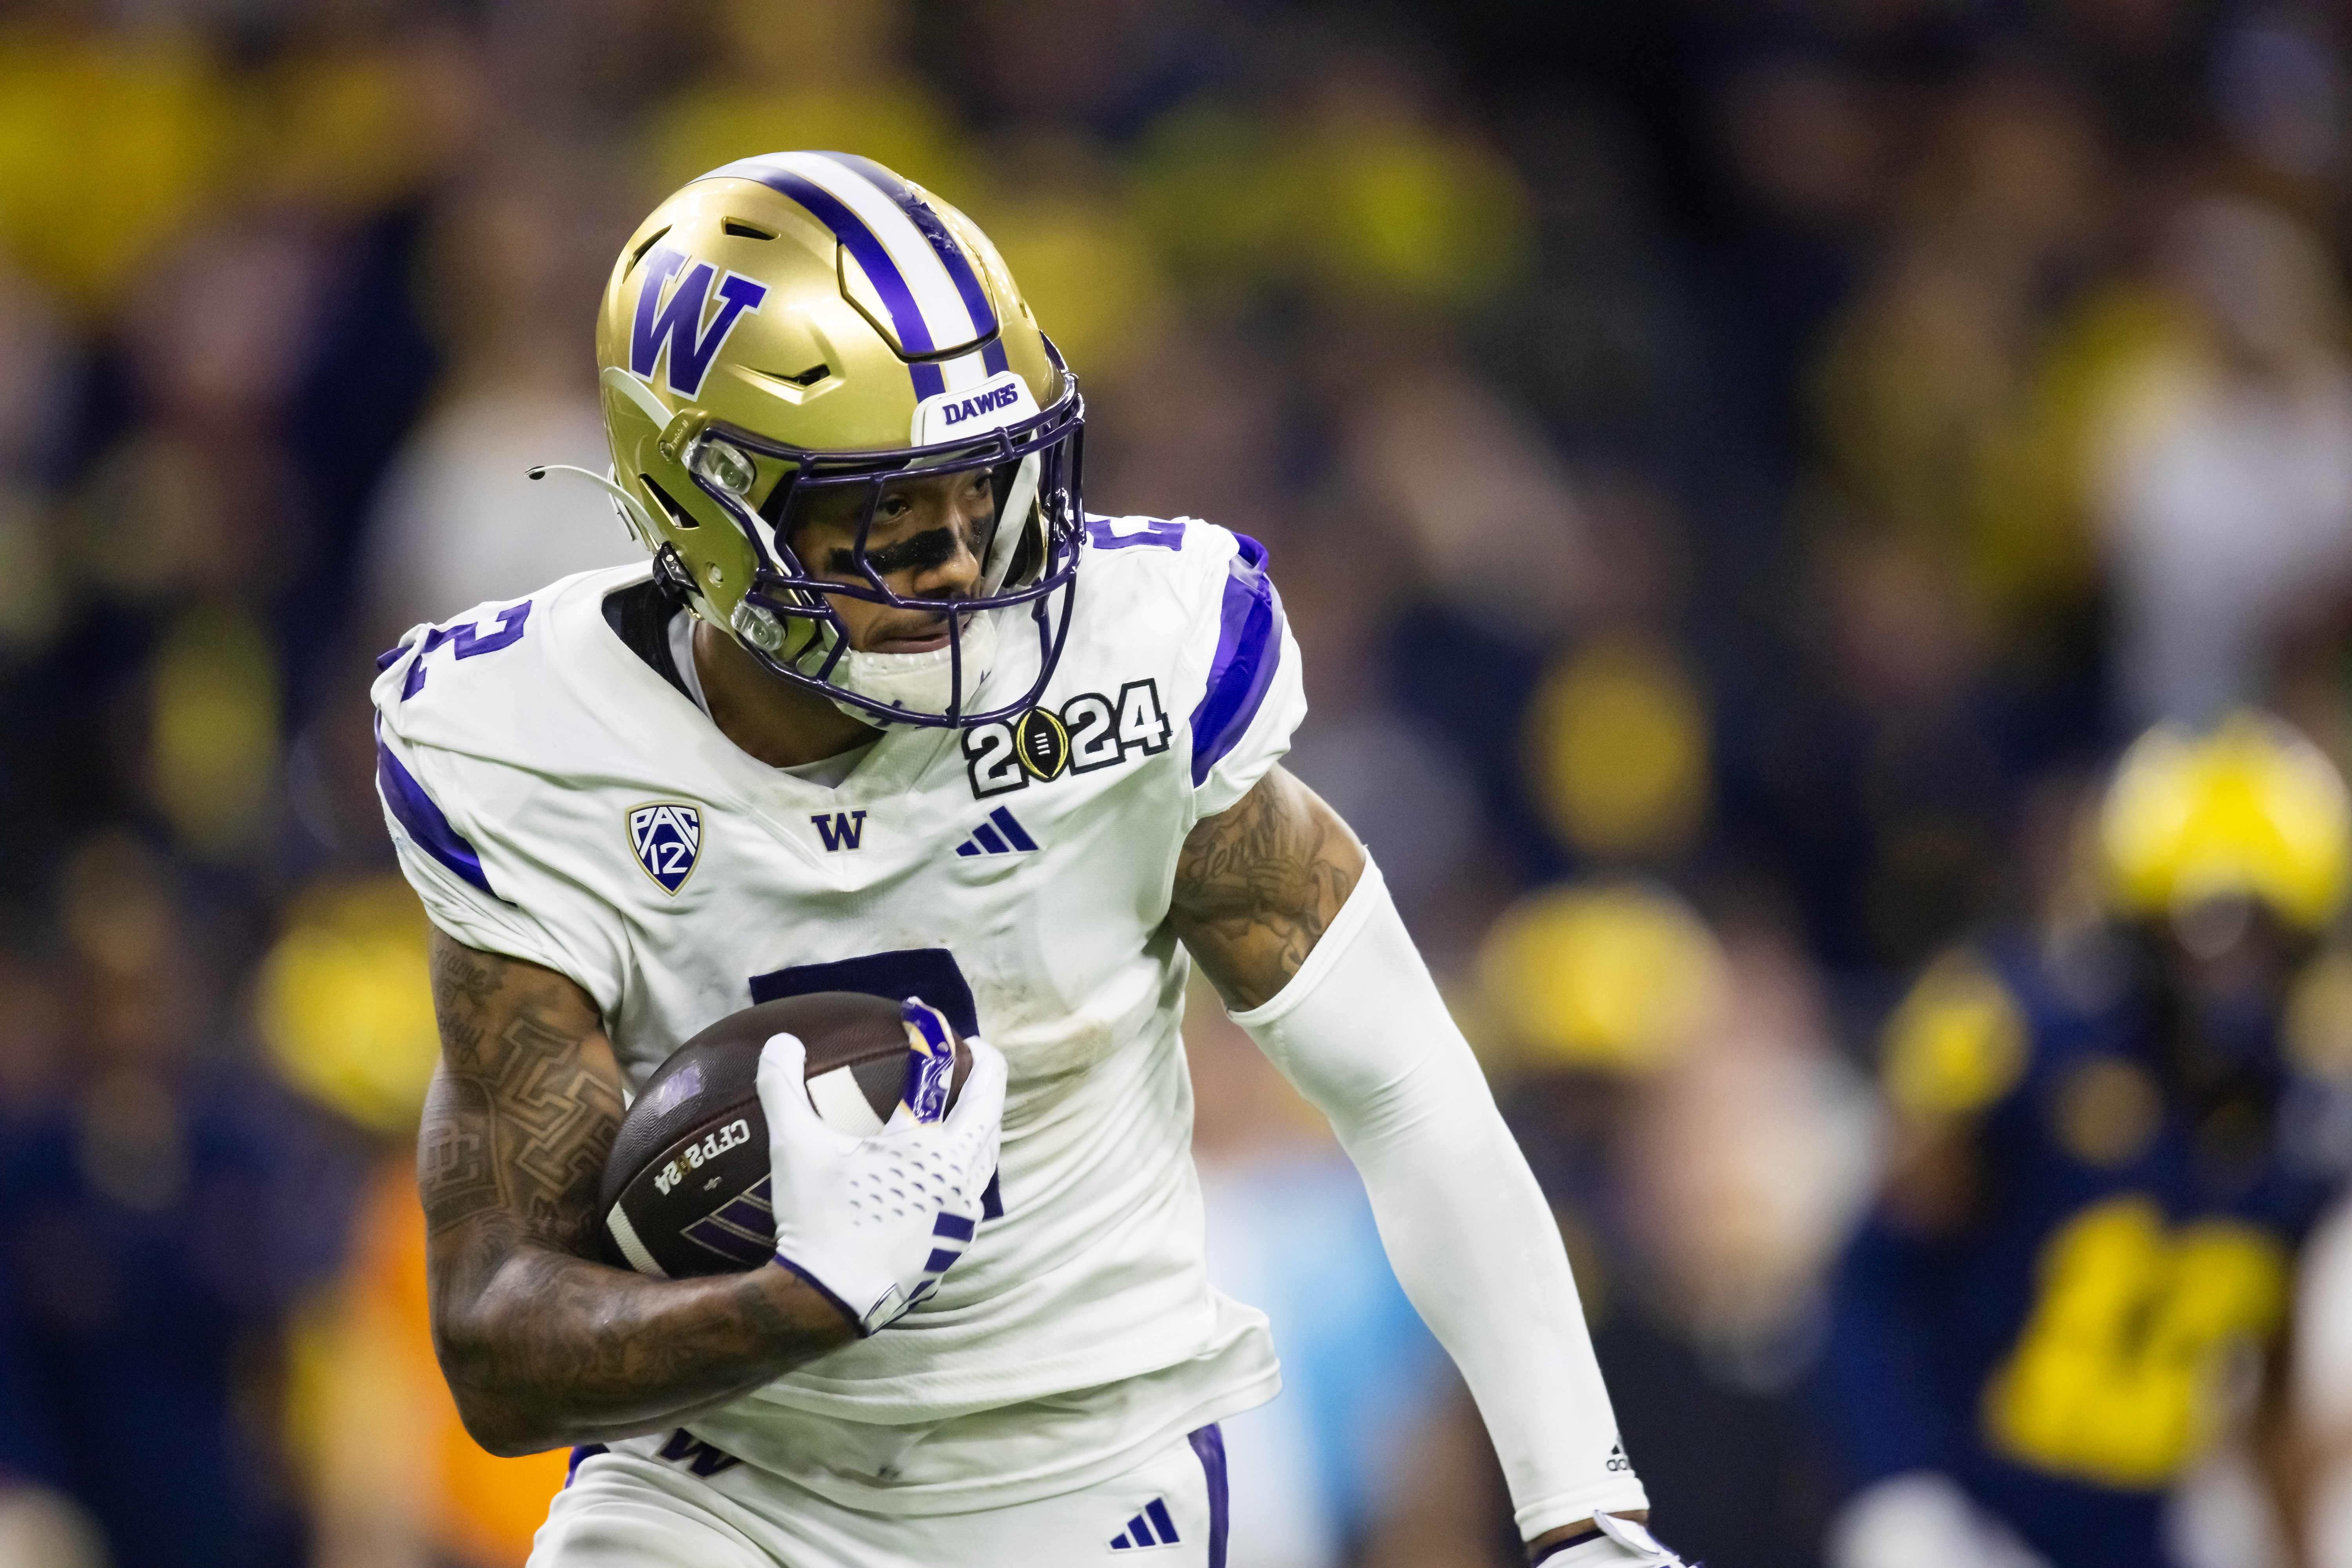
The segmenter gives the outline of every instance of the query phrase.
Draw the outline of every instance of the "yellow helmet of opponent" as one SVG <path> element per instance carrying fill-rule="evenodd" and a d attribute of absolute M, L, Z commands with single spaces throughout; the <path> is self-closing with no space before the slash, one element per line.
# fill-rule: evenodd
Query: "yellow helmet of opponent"
<path fill-rule="evenodd" d="M 605 290 L 596 333 L 603 406 L 614 464 L 604 482 L 630 529 L 656 556 L 656 572 L 698 617 L 730 634 L 778 677 L 818 690 L 866 722 L 971 726 L 1019 712 L 1044 689 L 1066 637 L 1083 527 L 1079 477 L 1083 408 L 1075 379 L 1039 327 L 993 247 L 962 214 L 872 161 L 840 153 L 788 152 L 736 161 L 687 184 L 651 213 L 622 250 Z M 989 468 L 997 507 L 974 595 L 952 601 L 899 597 L 866 557 L 866 540 L 884 486 L 895 477 Z M 789 545 L 797 509 L 820 491 L 862 492 L 851 583 L 818 578 Z M 940 615 L 950 641 L 937 651 L 890 656 L 853 649 L 826 594 Z M 1019 691 L 981 689 L 999 668 Z"/>
<path fill-rule="evenodd" d="M 2315 931 L 2330 923 L 2343 903 L 2352 863 L 2352 799 L 2333 763 L 2302 734 L 2273 717 L 2240 710 L 2202 738 L 2168 722 L 2149 730 L 2122 756 L 2106 793 L 2100 817 L 2101 857 L 2112 904 L 2131 916 L 2159 917 L 2210 898 L 2237 896 L 2257 899 L 2294 926 Z"/>

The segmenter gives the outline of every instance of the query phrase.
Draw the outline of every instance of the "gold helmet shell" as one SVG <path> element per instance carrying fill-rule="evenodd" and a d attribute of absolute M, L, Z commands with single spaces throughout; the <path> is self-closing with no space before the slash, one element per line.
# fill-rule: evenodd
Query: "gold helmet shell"
<path fill-rule="evenodd" d="M 596 347 L 616 507 L 656 560 L 656 572 L 698 616 L 731 634 L 778 676 L 818 689 L 868 721 L 970 726 L 1023 709 L 1050 676 L 1066 631 L 1083 529 L 1079 466 L 1083 410 L 1075 378 L 1044 334 L 993 247 L 961 213 L 871 161 L 841 153 L 789 152 L 740 160 L 691 181 L 656 208 L 625 246 L 604 292 Z M 947 603 L 896 595 L 865 560 L 866 533 L 883 487 L 894 475 L 990 468 L 999 506 L 976 596 Z M 824 594 L 941 613 L 950 633 L 933 702 L 860 688 L 854 672 L 892 658 L 855 653 Z M 861 583 L 818 579 L 790 549 L 794 504 L 813 489 L 861 489 L 866 500 L 855 550 Z M 998 628 L 1034 628 L 1040 668 L 1024 691 L 983 710 L 975 705 Z"/>
<path fill-rule="evenodd" d="M 2099 838 L 2110 903 L 2127 915 L 2159 918 L 2205 900 L 2222 897 L 2255 898 L 2293 925 L 2314 931 L 2330 923 L 2343 904 L 2352 867 L 2352 798 L 2334 764 L 2309 741 L 2281 721 L 2251 710 L 2231 714 L 2210 735 L 2198 736 L 2174 724 L 2158 724 L 2135 742 L 2119 762 L 2100 810 Z"/>

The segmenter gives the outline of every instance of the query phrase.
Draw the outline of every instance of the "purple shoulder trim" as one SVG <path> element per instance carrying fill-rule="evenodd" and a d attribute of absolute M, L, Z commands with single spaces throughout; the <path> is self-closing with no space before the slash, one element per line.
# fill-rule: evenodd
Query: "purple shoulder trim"
<path fill-rule="evenodd" d="M 474 846 L 456 830 L 425 789 L 382 740 L 380 719 L 376 726 L 377 783 L 385 805 L 413 839 L 449 870 L 495 898 Z"/>
<path fill-rule="evenodd" d="M 1256 540 L 1237 534 L 1238 550 L 1223 588 L 1219 644 L 1209 672 L 1206 689 L 1190 721 L 1193 739 L 1192 778 L 1195 788 L 1203 783 L 1210 770 L 1239 742 L 1257 713 L 1279 661 L 1284 619 L 1279 596 L 1264 569 L 1267 552 Z"/>
<path fill-rule="evenodd" d="M 583 1463 L 588 1458 L 611 1452 L 609 1447 L 603 1444 L 573 1446 L 571 1451 L 567 1466 L 566 1479 L 562 1489 L 568 1489 L 574 1480 Z"/>

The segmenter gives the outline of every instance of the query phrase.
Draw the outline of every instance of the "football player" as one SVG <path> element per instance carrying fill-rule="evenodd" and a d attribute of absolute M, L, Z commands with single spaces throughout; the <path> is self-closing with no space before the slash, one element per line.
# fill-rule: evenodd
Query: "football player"
<path fill-rule="evenodd" d="M 2168 1490 L 2218 1437 L 2242 1422 L 2278 1431 L 2292 1260 L 2342 1173 L 2343 1086 L 2307 1047 L 2329 1034 L 2313 1010 L 2343 992 L 2339 961 L 2312 961 L 2346 897 L 2352 803 L 2330 762 L 2277 721 L 2242 713 L 2203 737 L 2159 726 L 2124 754 L 2101 805 L 2097 855 L 2110 925 L 2086 941 L 1991 941 L 1950 952 L 1929 967 L 1887 1026 L 1884 1073 L 1902 1135 L 1884 1205 L 1845 1257 L 1835 1281 L 1823 1386 L 1853 1493 L 1832 1535 L 1832 1568 L 2146 1568 L 2173 1562 L 2162 1520 Z"/>
<path fill-rule="evenodd" d="M 385 658 L 377 686 L 380 788 L 403 865 L 437 925 L 433 979 L 445 1049 L 420 1139 L 436 1346 L 469 1430 L 497 1453 L 575 1445 L 573 1472 L 538 1539 L 535 1564 L 1059 1564 L 1143 1551 L 1216 1565 L 1224 1552 L 1223 1418 L 1272 1397 L 1279 1382 L 1265 1319 L 1206 1280 L 1179 1017 L 1189 952 L 1274 1062 L 1329 1116 L 1364 1177 L 1397 1273 L 1476 1394 L 1533 1557 L 1556 1565 L 1675 1562 L 1641 1526 L 1647 1500 L 1621 1447 L 1555 1224 L 1361 845 L 1278 761 L 1304 711 L 1297 651 L 1257 543 L 1207 523 L 1084 513 L 1077 385 L 989 242 L 956 209 L 861 157 L 793 152 L 732 163 L 682 187 L 632 236 L 612 272 L 596 338 L 614 468 L 597 480 L 652 558 L 415 629 Z M 800 1043 L 772 1039 L 760 1075 L 776 1166 L 777 1268 L 677 1280 L 597 1262 L 599 1173 L 627 1095 L 684 1038 L 754 1001 L 839 988 L 927 999 L 976 1040 L 973 1084 L 944 1121 L 831 1136 L 799 1092 Z M 946 1174 L 925 1197 L 861 1225 L 840 1194 L 911 1158 Z"/>

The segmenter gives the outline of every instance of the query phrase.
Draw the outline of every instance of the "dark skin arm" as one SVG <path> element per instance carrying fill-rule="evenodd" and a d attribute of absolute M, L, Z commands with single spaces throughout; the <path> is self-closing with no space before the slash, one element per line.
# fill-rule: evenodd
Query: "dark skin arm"
<path fill-rule="evenodd" d="M 1251 1010 L 1272 999 L 1300 968 L 1361 878 L 1366 862 L 1361 844 L 1331 807 L 1278 765 L 1231 809 L 1196 824 L 1180 854 L 1169 921 L 1179 937 L 1231 1011 Z M 1527 1544 L 1529 1557 L 1593 1528 L 1589 1518 L 1546 1532 Z M 1646 1521 L 1646 1510 L 1621 1516 Z"/>
<path fill-rule="evenodd" d="M 1367 861 L 1354 834 L 1328 805 L 1278 765 L 1229 810 L 1199 822 L 1187 837 L 1178 862 L 1170 919 L 1173 929 L 1231 1011 L 1251 1010 L 1271 999 L 1297 972 L 1360 880 Z"/>
<path fill-rule="evenodd" d="M 1881 1198 L 1882 1212 L 1891 1226 L 1922 1240 L 1943 1240 L 1958 1236 L 1976 1222 L 1982 1204 L 1985 1174 L 1977 1148 L 1976 1130 L 1970 1119 L 1932 1121 L 1906 1120 L 1896 1127 Z"/>
<path fill-rule="evenodd" d="M 779 1267 L 689 1280 L 651 1279 L 594 1261 L 598 1179 L 622 1116 L 622 1079 L 593 1001 L 575 984 L 541 966 L 471 949 L 434 931 L 431 976 L 444 1056 L 429 1091 L 419 1138 L 419 1182 L 428 1229 L 428 1287 L 436 1351 L 468 1432 L 488 1450 L 505 1457 L 665 1430 L 723 1405 L 856 1336 L 845 1316 L 798 1277 Z"/>
<path fill-rule="evenodd" d="M 2281 1533 L 2292 1568 L 2317 1568 L 2323 1559 L 2319 1532 L 2319 1502 L 2323 1487 L 2352 1450 L 2345 1430 L 2330 1431 L 2309 1419 L 2295 1397 L 2295 1359 L 2298 1338 L 2298 1317 L 2292 1296 L 2288 1320 L 2264 1359 L 2263 1385 L 2250 1418 L 2249 1444 L 2261 1479 L 2284 1527 Z"/>

